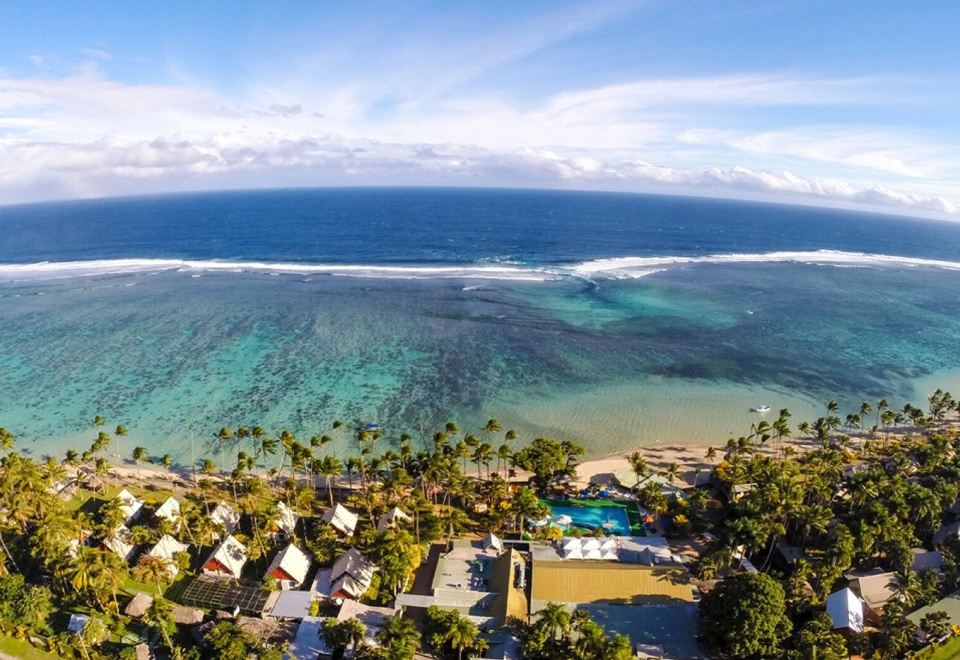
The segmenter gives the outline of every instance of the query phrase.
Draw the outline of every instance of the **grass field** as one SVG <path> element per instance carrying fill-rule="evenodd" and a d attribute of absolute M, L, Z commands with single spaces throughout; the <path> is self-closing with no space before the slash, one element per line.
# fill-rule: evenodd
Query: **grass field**
<path fill-rule="evenodd" d="M 56 660 L 57 656 L 38 649 L 27 642 L 0 635 L 0 653 L 10 657 L 26 660 Z"/>
<path fill-rule="evenodd" d="M 956 660 L 960 659 L 960 637 L 957 637 L 950 640 L 942 646 L 934 650 L 934 652 L 928 656 L 929 660 Z"/>

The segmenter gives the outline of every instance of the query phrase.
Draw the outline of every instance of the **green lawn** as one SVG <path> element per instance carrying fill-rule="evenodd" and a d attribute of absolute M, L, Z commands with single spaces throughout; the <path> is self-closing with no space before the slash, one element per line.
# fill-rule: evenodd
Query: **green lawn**
<path fill-rule="evenodd" d="M 51 659 L 55 660 L 57 656 L 37 649 L 27 642 L 0 635 L 0 653 L 4 653 L 11 656 L 25 660 L 44 660 Z"/>
<path fill-rule="evenodd" d="M 955 637 L 942 646 L 938 648 L 929 656 L 929 660 L 955 660 L 960 659 L 960 637 Z"/>

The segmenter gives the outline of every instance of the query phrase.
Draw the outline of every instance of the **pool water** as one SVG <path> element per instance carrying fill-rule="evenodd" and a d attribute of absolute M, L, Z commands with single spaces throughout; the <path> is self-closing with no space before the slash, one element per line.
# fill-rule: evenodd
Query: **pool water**
<path fill-rule="evenodd" d="M 563 515 L 567 515 L 573 520 L 573 524 L 579 527 L 594 529 L 603 527 L 604 523 L 610 523 L 613 525 L 605 528 L 609 533 L 624 536 L 632 535 L 628 516 L 624 508 L 612 506 L 608 507 L 579 507 L 549 504 L 554 518 Z"/>

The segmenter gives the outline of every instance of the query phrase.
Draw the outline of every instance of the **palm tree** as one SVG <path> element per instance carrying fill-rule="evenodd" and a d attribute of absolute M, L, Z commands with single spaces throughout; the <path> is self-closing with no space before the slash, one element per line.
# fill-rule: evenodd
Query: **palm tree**
<path fill-rule="evenodd" d="M 478 635 L 478 629 L 470 620 L 464 617 L 460 616 L 451 626 L 447 632 L 446 638 L 451 647 L 457 651 L 459 660 L 462 660 L 464 650 L 472 646 L 477 639 Z"/>
<path fill-rule="evenodd" d="M 321 459 L 320 472 L 325 478 L 330 507 L 334 506 L 333 487 L 333 479 L 340 475 L 343 471 L 343 465 L 339 459 L 331 454 Z"/>
<path fill-rule="evenodd" d="M 567 634 L 571 630 L 572 619 L 571 615 L 562 604 L 554 602 L 548 602 L 545 608 L 541 610 L 537 613 L 539 619 L 549 632 L 550 636 L 557 639 Z"/>
<path fill-rule="evenodd" d="M 634 452 L 628 456 L 627 459 L 636 477 L 636 481 L 635 488 L 639 488 L 642 482 L 649 478 L 650 473 L 649 468 L 643 455 L 639 452 Z"/>
<path fill-rule="evenodd" d="M 170 579 L 173 562 L 167 558 L 144 554 L 140 558 L 134 570 L 134 574 L 139 581 L 146 583 L 151 583 L 155 585 L 158 598 L 162 591 L 162 584 Z"/>
<path fill-rule="evenodd" d="M 381 630 L 377 633 L 377 640 L 387 652 L 388 657 L 394 660 L 410 660 L 415 654 L 420 644 L 420 634 L 413 620 L 396 615 L 387 619 Z"/>
<path fill-rule="evenodd" d="M 182 653 L 179 648 L 175 646 L 170 636 L 169 631 L 172 621 L 171 616 L 173 607 L 171 603 L 157 596 L 153 601 L 144 615 L 143 621 L 158 631 L 162 637 L 166 646 L 170 651 L 174 658 L 182 657 Z"/>
<path fill-rule="evenodd" d="M 140 463 L 148 458 L 148 450 L 143 447 L 136 447 L 132 453 L 132 457 L 137 468 L 138 485 L 142 488 L 142 477 L 140 469 Z"/>

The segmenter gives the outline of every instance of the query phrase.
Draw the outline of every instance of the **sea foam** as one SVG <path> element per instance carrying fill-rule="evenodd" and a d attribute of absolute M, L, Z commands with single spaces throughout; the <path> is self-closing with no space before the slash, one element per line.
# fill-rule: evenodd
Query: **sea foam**
<path fill-rule="evenodd" d="M 32 263 L 28 264 L 0 264 L 0 281 L 7 282 L 49 280 L 65 278 L 175 271 L 189 273 L 194 276 L 206 272 L 242 273 L 259 272 L 271 275 L 332 276 L 383 279 L 447 279 L 540 282 L 569 278 L 592 280 L 639 279 L 677 266 L 764 263 L 790 263 L 844 267 L 921 267 L 960 271 L 960 262 L 900 256 L 829 250 L 810 251 L 779 251 L 763 253 L 738 253 L 702 255 L 630 256 L 606 258 L 550 267 L 482 263 L 478 264 L 444 265 L 313 264 L 309 263 L 167 259 L 121 259 Z"/>

